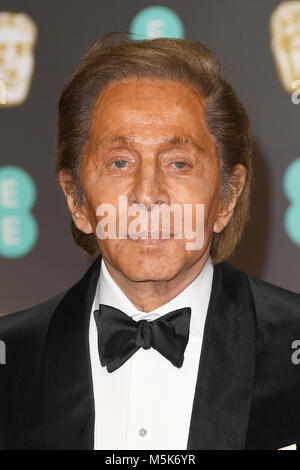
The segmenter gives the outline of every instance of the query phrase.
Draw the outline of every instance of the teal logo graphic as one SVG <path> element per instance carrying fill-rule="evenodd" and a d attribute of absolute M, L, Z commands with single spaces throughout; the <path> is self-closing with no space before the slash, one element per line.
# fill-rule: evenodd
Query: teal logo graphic
<path fill-rule="evenodd" d="M 38 233 L 37 222 L 30 212 L 34 204 L 36 197 L 36 193 L 35 186 L 32 179 L 23 169 L 13 166 L 0 167 L 0 256 L 10 258 L 14 258 L 22 256 L 29 252 L 35 244 Z"/>
<path fill-rule="evenodd" d="M 146 39 L 152 39 L 161 37 L 176 38 L 184 38 L 184 28 L 180 17 L 172 10 L 166 7 L 160 6 L 154 6 L 152 7 L 148 7 L 140 11 L 134 18 L 130 26 L 131 37 L 133 40 Z"/>
<path fill-rule="evenodd" d="M 286 196 L 290 202 L 290 205 L 287 210 L 285 216 L 285 228 L 290 238 L 295 244 L 300 245 L 300 157 L 298 157 L 290 164 L 286 171 L 284 176 L 283 183 L 284 189 Z"/>

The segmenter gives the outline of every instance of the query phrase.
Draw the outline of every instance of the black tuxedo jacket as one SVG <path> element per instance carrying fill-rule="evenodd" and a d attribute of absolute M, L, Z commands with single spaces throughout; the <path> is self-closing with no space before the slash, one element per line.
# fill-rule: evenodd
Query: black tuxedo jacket
<path fill-rule="evenodd" d="M 276 449 L 300 442 L 300 366 L 292 363 L 292 342 L 300 337 L 300 295 L 288 291 L 249 276 L 225 261 L 214 266 L 213 286 L 206 321 L 190 425 L 187 449 Z M 6 364 L 0 365 L 0 449 L 93 449 L 94 417 L 94 406 L 88 335 L 89 320 L 102 257 L 98 257 L 80 281 L 66 292 L 28 310 L 0 317 L 0 339 L 6 343 Z"/>

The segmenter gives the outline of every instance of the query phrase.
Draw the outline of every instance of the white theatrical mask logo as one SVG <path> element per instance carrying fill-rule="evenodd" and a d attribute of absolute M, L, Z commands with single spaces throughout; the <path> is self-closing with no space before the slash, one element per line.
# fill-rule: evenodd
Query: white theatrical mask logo
<path fill-rule="evenodd" d="M 5 107 L 19 105 L 25 101 L 28 95 L 34 66 L 34 50 L 37 34 L 37 28 L 34 22 L 27 14 L 8 12 L 0 12 L 0 76 L 2 95 L 0 106 Z M 3 88 L 5 88 L 5 97 L 3 100 Z"/>
<path fill-rule="evenodd" d="M 270 23 L 271 31 L 271 46 L 280 79 L 285 90 L 290 93 L 295 91 L 295 82 L 300 80 L 300 1 L 288 1 L 280 4 L 274 11 L 271 17 Z"/>

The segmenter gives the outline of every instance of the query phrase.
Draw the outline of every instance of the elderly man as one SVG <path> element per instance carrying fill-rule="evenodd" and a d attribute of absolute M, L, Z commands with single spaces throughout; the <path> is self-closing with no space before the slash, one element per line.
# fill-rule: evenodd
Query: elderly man
<path fill-rule="evenodd" d="M 204 45 L 187 40 L 167 39 L 132 41 L 122 35 L 108 34 L 95 44 L 65 88 L 60 100 L 57 173 L 71 213 L 73 235 L 77 243 L 96 259 L 80 281 L 67 291 L 35 307 L 1 318 L 1 338 L 7 346 L 7 363 L 1 370 L 0 448 L 7 449 L 276 449 L 300 443 L 300 369 L 293 357 L 295 340 L 300 337 L 300 296 L 249 276 L 226 262 L 239 240 L 248 217 L 251 180 L 251 138 L 247 114 L 231 86 L 226 82 L 216 61 Z"/>

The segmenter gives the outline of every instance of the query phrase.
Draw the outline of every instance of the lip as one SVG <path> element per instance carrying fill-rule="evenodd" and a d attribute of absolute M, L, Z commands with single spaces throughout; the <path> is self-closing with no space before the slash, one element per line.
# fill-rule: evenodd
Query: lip
<path fill-rule="evenodd" d="M 160 233 L 155 232 L 155 233 L 152 232 L 147 234 L 144 233 L 140 233 L 138 238 L 136 238 L 128 237 L 132 240 L 141 243 L 147 243 L 149 244 L 154 243 L 158 243 L 167 241 L 175 237 L 174 236 L 173 234 L 165 234 L 166 238 L 163 238 L 164 233 L 158 232 Z"/>
<path fill-rule="evenodd" d="M 138 246 L 151 247 L 156 247 L 160 246 L 164 244 L 172 239 L 172 237 L 171 237 L 167 239 L 141 239 L 141 238 L 134 240 L 135 239 L 130 239 L 134 242 L 138 244 Z"/>

